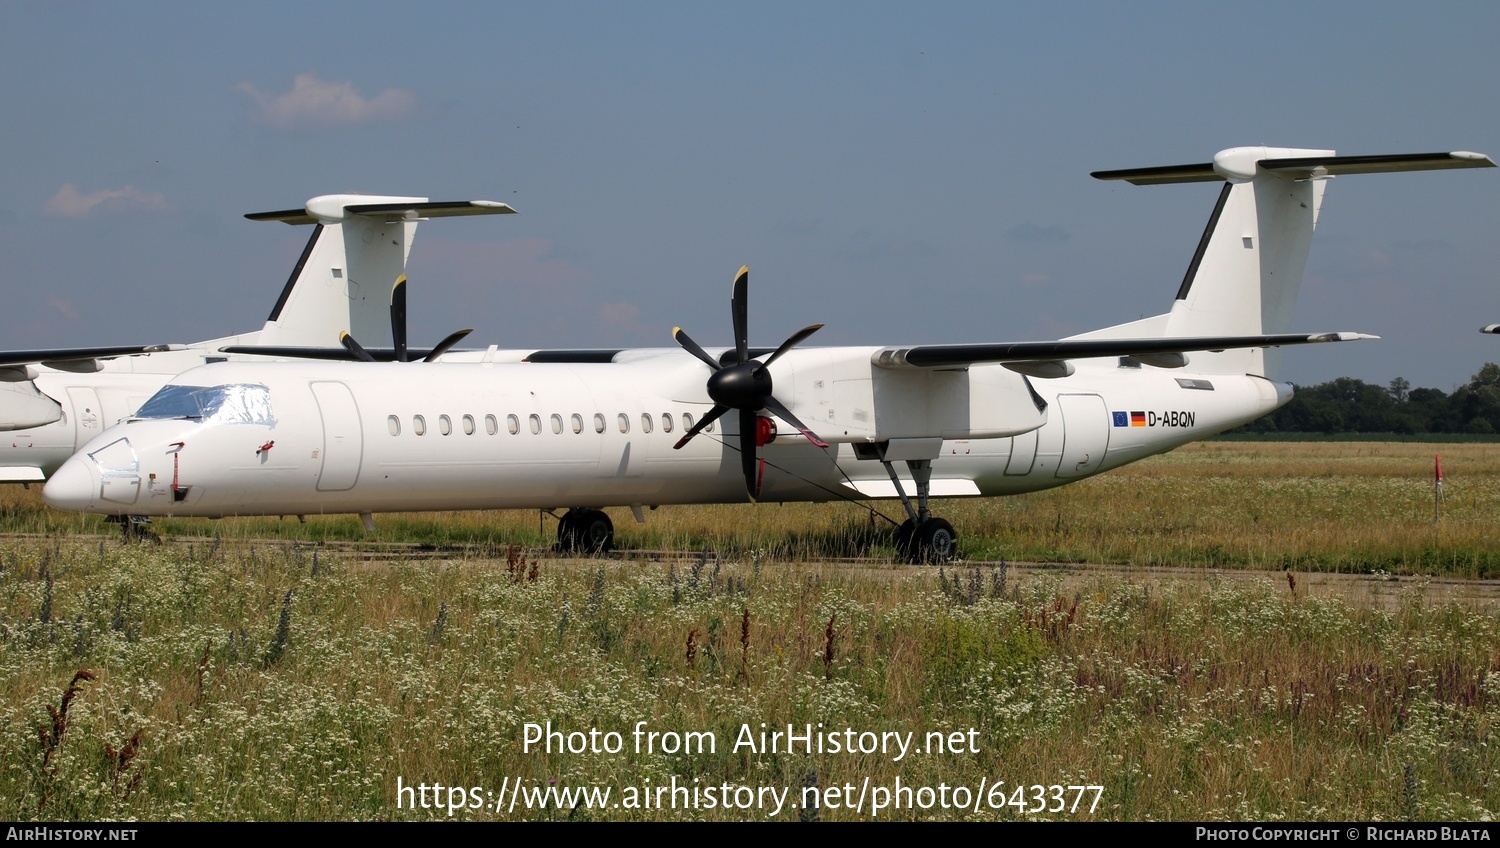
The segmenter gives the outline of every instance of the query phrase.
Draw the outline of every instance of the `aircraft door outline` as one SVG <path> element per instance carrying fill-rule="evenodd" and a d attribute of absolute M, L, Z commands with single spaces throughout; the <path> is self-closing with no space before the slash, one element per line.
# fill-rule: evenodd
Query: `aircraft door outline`
<path fill-rule="evenodd" d="M 346 384 L 336 381 L 314 381 L 309 384 L 322 420 L 323 444 L 320 453 L 320 466 L 316 489 L 325 492 L 350 490 L 357 484 L 362 464 L 363 436 L 358 406 L 351 391 Z"/>

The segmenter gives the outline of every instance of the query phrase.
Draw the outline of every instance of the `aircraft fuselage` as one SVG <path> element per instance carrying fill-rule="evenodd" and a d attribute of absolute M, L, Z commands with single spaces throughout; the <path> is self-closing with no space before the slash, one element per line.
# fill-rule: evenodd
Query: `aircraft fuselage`
<path fill-rule="evenodd" d="M 105 430 L 54 475 L 44 494 L 54 506 L 105 514 L 201 516 L 628 506 L 746 501 L 734 416 L 726 416 L 678 451 L 672 445 L 711 407 L 704 395 L 705 366 L 678 350 L 659 350 L 614 363 L 300 363 L 204 366 L 181 375 L 167 387 L 236 387 L 221 412 L 202 418 L 135 418 Z M 827 348 L 792 351 L 776 366 L 777 392 L 831 446 L 821 450 L 785 424 L 760 451 L 762 501 L 810 501 L 894 497 L 897 491 L 881 458 L 931 460 L 931 496 L 995 496 L 1045 489 L 1096 474 L 1257 418 L 1290 399 L 1290 386 L 1251 376 L 1200 375 L 1102 360 L 1082 360 L 1074 377 L 1033 381 L 993 364 L 943 371 L 888 372 L 869 363 L 873 348 Z M 909 407 L 899 413 L 881 406 L 888 391 Z M 892 462 L 911 493 L 911 478 L 900 462 Z"/>

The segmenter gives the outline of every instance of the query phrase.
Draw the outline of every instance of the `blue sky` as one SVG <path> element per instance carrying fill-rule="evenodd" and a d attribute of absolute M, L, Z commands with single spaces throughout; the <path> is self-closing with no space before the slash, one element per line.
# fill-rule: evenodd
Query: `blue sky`
<path fill-rule="evenodd" d="M 0 4 L 0 152 L 1 346 L 9 349 L 196 340 L 257 328 L 265 319 L 308 231 L 243 219 L 243 213 L 298 206 L 315 194 L 354 192 L 508 201 L 519 216 L 429 222 L 419 231 L 410 266 L 414 343 L 472 325 L 475 340 L 510 347 L 667 346 L 675 324 L 707 346 L 729 345 L 728 285 L 740 265 L 751 266 L 751 343 L 773 345 L 809 322 L 828 325 L 808 345 L 1046 340 L 1166 310 L 1217 192 L 1210 184 L 1142 188 L 1090 179 L 1089 171 L 1206 161 L 1220 148 L 1260 143 L 1362 154 L 1469 149 L 1500 156 L 1500 3 L 1016 4 L 810 3 L 54 3 Z M 1377 332 L 1384 341 L 1287 352 L 1281 376 L 1306 384 L 1344 376 L 1450 389 L 1500 354 L 1500 339 L 1476 331 L 1500 318 L 1500 170 L 1339 177 L 1329 188 L 1295 322 L 1297 329 Z"/>

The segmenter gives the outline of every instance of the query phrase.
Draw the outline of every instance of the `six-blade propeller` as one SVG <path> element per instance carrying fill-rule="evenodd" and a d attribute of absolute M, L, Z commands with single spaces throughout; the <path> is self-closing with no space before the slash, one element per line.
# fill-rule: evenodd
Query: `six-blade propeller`
<path fill-rule="evenodd" d="M 756 451 L 761 441 L 758 437 L 757 413 L 763 408 L 797 428 L 808 440 L 819 447 L 829 446 L 792 414 L 786 406 L 773 396 L 773 382 L 769 368 L 778 358 L 806 339 L 824 325 L 816 324 L 804 328 L 791 336 L 762 363 L 749 355 L 747 290 L 748 284 L 748 267 L 742 267 L 734 280 L 731 302 L 735 341 L 735 358 L 732 364 L 722 364 L 707 353 L 679 327 L 673 329 L 673 338 L 685 349 L 713 369 L 707 384 L 707 393 L 714 402 L 712 409 L 682 436 L 673 449 L 680 449 L 705 428 L 731 410 L 739 411 L 739 449 L 747 489 L 753 499 L 759 497 L 760 483 Z"/>

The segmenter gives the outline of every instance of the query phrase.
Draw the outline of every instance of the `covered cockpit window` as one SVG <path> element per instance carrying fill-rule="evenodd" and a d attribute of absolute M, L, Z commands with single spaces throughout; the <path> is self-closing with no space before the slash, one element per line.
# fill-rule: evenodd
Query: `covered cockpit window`
<path fill-rule="evenodd" d="M 142 406 L 132 419 L 181 419 L 200 420 L 206 423 L 225 423 L 275 425 L 267 387 L 259 384 L 227 384 L 213 387 L 166 385 Z"/>

